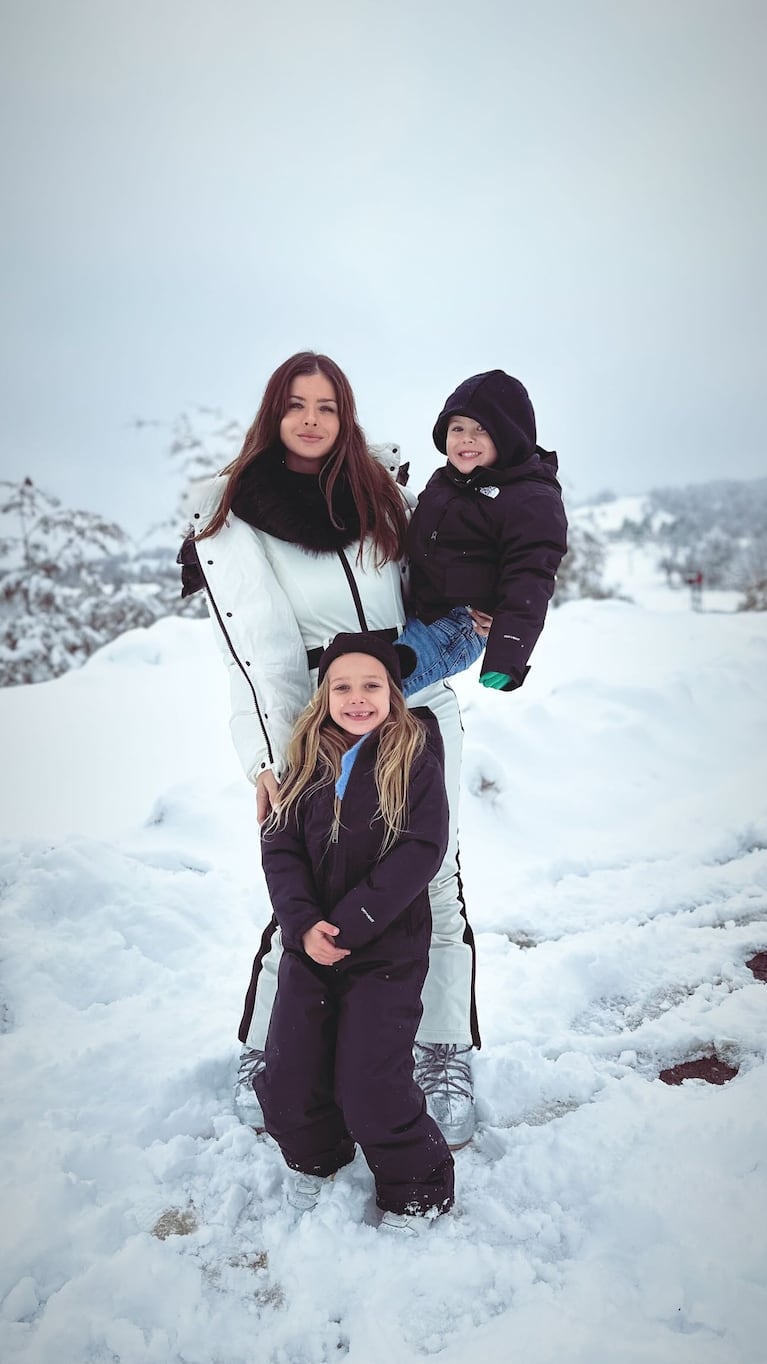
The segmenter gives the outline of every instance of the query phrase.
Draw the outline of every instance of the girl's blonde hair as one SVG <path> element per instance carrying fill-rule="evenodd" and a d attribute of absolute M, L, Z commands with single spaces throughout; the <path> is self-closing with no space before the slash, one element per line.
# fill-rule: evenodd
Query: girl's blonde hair
<path fill-rule="evenodd" d="M 287 752 L 288 773 L 278 792 L 277 805 L 269 823 L 274 828 L 283 827 L 291 810 L 305 797 L 330 784 L 334 786 L 340 774 L 342 756 L 349 747 L 349 735 L 338 727 L 331 717 L 329 708 L 330 684 L 327 675 L 296 723 Z M 389 674 L 390 696 L 390 713 L 381 725 L 374 775 L 378 797 L 378 806 L 374 819 L 380 819 L 384 825 L 380 856 L 384 855 L 406 829 L 408 817 L 408 787 L 413 762 L 425 747 L 426 733 L 423 723 L 408 710 L 402 693 Z M 329 832 L 329 842 L 337 841 L 340 824 L 341 801 L 335 795 L 333 823 Z"/>

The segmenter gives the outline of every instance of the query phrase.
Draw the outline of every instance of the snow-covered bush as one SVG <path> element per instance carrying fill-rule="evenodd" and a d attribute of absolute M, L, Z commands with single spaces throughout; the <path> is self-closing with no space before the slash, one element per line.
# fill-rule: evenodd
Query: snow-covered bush
<path fill-rule="evenodd" d="M 64 508 L 59 501 L 26 478 L 18 482 L 0 481 L 0 686 L 43 681 L 82 663 L 90 654 L 128 629 L 150 625 L 160 617 L 173 614 L 200 615 L 206 610 L 201 596 L 180 599 L 180 571 L 174 560 L 184 532 L 183 515 L 171 515 L 136 545 L 120 526 L 94 513 Z M 218 471 L 236 456 L 244 435 L 241 425 L 214 408 L 196 407 L 181 413 L 171 425 L 168 452 L 184 488 L 192 478 Z M 163 423 L 139 421 L 137 428 L 155 428 Z"/>
<path fill-rule="evenodd" d="M 735 585 L 743 594 L 737 609 L 741 611 L 767 611 L 767 529 L 762 537 L 742 550 L 735 567 Z"/>
<path fill-rule="evenodd" d="M 18 483 L 0 482 L 2 532 L 0 539 L 0 686 L 43 681 L 82 663 L 94 651 L 128 629 L 148 625 L 171 610 L 161 583 L 138 580 L 134 565 L 126 574 L 115 571 L 115 561 L 128 559 L 129 538 L 118 525 L 90 512 L 62 508 L 60 502 L 27 478 Z"/>
<path fill-rule="evenodd" d="M 606 546 L 603 538 L 592 528 L 587 527 L 577 520 L 572 520 L 568 529 L 568 551 L 560 566 L 552 602 L 553 606 L 559 606 L 566 602 L 580 598 L 602 599 L 614 596 L 616 592 L 604 583 L 604 574 L 606 555 Z"/>

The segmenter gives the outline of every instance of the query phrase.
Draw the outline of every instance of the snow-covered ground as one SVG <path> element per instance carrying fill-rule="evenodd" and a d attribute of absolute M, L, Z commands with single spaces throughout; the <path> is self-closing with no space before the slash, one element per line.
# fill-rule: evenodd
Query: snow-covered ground
<path fill-rule="evenodd" d="M 461 822 L 467 902 L 478 936 L 478 988 L 484 1046 L 475 1061 L 480 1131 L 457 1159 L 457 1208 L 412 1244 L 378 1235 L 370 1176 L 361 1157 L 338 1177 L 315 1213 L 295 1222 L 282 1203 L 283 1170 L 276 1146 L 239 1125 L 230 1108 L 240 1004 L 267 905 L 259 867 L 254 801 L 228 744 L 226 680 L 205 622 L 170 620 L 126 636 L 59 681 L 0 693 L 4 778 L 2 1009 L 2 1248 L 0 1252 L 0 1355 L 5 1364 L 398 1364 L 425 1358 L 492 1364 L 763 1364 L 767 1355 L 767 990 L 745 963 L 767 947 L 767 732 L 764 699 L 767 617 L 578 601 L 551 613 L 524 690 L 513 697 L 483 691 L 472 674 L 458 680 L 467 728 Z M 663 1067 L 712 1052 L 740 1069 L 723 1088 L 693 1080 L 671 1088 L 656 1078 Z"/>

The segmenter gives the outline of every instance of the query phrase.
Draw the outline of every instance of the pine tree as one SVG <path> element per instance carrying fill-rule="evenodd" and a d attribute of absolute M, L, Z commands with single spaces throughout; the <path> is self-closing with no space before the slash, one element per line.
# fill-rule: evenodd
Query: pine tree
<path fill-rule="evenodd" d="M 133 548 L 132 568 L 135 580 L 155 584 L 157 602 L 163 606 L 161 614 L 203 617 L 207 612 L 203 593 L 181 599 L 181 573 L 176 557 L 184 535 L 191 529 L 185 507 L 189 486 L 194 480 L 215 475 L 233 461 L 241 449 L 245 432 L 240 422 L 229 417 L 220 408 L 196 405 L 182 411 L 169 426 L 170 437 L 167 453 L 179 481 L 179 495 L 175 511 L 151 527 Z M 169 427 L 167 423 L 139 420 L 137 427 Z"/>
<path fill-rule="evenodd" d="M 146 538 L 155 538 L 167 534 L 169 543 L 175 543 L 185 526 L 184 502 L 188 487 L 194 480 L 215 475 L 232 462 L 241 449 L 245 432 L 241 424 L 218 408 L 197 405 L 180 413 L 170 426 L 170 442 L 166 451 L 180 480 L 180 492 L 176 511 L 150 529 Z M 136 425 L 157 425 L 160 423 L 139 423 Z"/>
<path fill-rule="evenodd" d="M 0 482 L 0 515 L 5 533 L 0 540 L 0 686 L 43 681 L 85 661 L 94 650 L 126 629 L 151 624 L 157 615 L 149 594 L 134 583 L 113 584 L 103 570 L 106 561 L 129 543 L 126 533 L 115 523 L 88 511 L 62 509 L 61 502 L 25 478 L 20 483 Z"/>

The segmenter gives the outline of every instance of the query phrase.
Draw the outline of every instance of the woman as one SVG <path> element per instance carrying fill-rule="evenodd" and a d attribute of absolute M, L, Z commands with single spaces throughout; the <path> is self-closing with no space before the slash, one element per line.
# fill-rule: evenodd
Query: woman
<path fill-rule="evenodd" d="M 321 650 L 341 631 L 376 630 L 392 642 L 406 623 L 403 597 L 406 496 L 395 481 L 399 452 L 389 446 L 381 461 L 372 457 L 357 419 L 353 394 L 345 375 L 329 357 L 304 351 L 284 362 L 269 379 L 259 411 L 236 460 L 218 478 L 196 485 L 192 515 L 195 538 L 184 543 L 185 592 L 204 586 L 215 632 L 230 673 L 233 739 L 247 778 L 256 786 L 259 824 L 267 817 L 286 769 L 287 746 L 296 719 L 314 692 Z M 416 1045 L 416 1078 L 426 1093 L 429 1109 L 452 1148 L 467 1143 L 475 1127 L 469 1056 L 479 1039 L 474 998 L 475 952 L 462 898 L 456 834 L 462 732 L 456 695 L 441 681 L 408 698 L 411 705 L 428 706 L 437 717 L 443 737 L 450 824 L 447 855 L 429 890 L 433 924 L 429 970 L 423 994 L 424 1011 Z M 265 930 L 254 964 L 239 1033 L 244 1047 L 236 1098 L 239 1115 L 255 1126 L 262 1120 L 251 1082 L 264 1066 L 263 1052 L 275 992 L 281 944 L 274 918 Z"/>

